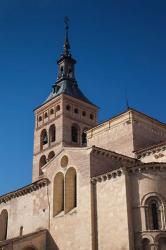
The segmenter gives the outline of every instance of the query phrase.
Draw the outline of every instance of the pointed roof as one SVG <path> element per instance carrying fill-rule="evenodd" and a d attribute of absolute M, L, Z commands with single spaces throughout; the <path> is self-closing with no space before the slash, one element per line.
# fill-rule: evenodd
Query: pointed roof
<path fill-rule="evenodd" d="M 76 62 L 76 60 L 72 58 L 70 51 L 70 45 L 68 36 L 69 24 L 69 20 L 66 16 L 64 21 L 65 25 L 65 36 L 63 48 L 63 52 L 60 57 L 61 58 L 57 61 L 58 67 L 58 74 L 57 81 L 52 85 L 53 89 L 52 91 L 44 102 L 45 103 L 63 93 L 70 96 L 85 102 L 91 105 L 96 106 L 91 102 L 88 99 L 83 93 L 78 86 L 77 82 L 75 78 L 74 66 Z"/>
<path fill-rule="evenodd" d="M 63 93 L 67 95 L 71 96 L 77 99 L 81 100 L 90 104 L 96 106 L 91 102 L 89 100 L 80 89 L 78 86 L 78 84 L 72 82 L 67 79 L 65 79 L 61 81 L 54 86 L 55 92 L 54 90 L 50 93 L 48 97 L 45 101 L 44 103 L 48 102 L 49 101 L 54 98 Z"/>

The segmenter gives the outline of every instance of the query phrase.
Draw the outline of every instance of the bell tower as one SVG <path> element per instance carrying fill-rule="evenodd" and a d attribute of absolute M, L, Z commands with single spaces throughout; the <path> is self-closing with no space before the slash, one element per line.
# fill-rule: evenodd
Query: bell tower
<path fill-rule="evenodd" d="M 57 62 L 58 68 L 57 79 L 53 86 L 50 94 L 43 104 L 36 108 L 34 112 L 35 116 L 34 143 L 33 168 L 33 182 L 44 177 L 44 169 L 55 156 L 60 152 L 63 147 L 86 147 L 86 130 L 87 130 L 97 125 L 97 117 L 98 107 L 89 101 L 79 88 L 75 76 L 75 68 L 76 60 L 72 58 L 70 51 L 70 47 L 68 35 L 69 27 L 67 17 L 65 20 L 65 37 L 64 41 L 63 52 Z"/>

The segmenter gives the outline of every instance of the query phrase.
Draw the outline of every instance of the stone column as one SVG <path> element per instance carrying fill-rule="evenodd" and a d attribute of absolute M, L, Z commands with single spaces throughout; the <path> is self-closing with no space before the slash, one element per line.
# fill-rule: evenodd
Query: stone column
<path fill-rule="evenodd" d="M 158 243 L 153 243 L 149 244 L 150 246 L 150 250 L 158 250 Z"/>

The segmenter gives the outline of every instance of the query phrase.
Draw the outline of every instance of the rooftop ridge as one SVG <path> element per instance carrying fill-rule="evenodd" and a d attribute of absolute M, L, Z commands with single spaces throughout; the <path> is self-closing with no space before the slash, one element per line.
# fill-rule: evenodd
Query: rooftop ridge
<path fill-rule="evenodd" d="M 166 145 L 166 141 L 161 142 L 156 144 L 153 144 L 153 145 L 138 149 L 139 150 L 132 151 L 135 153 L 139 153 L 140 154 L 155 148 L 164 147 L 162 146 Z"/>
<path fill-rule="evenodd" d="M 49 184 L 50 181 L 46 178 L 42 178 L 44 179 L 37 180 L 37 181 L 23 187 L 11 192 L 5 194 L 1 196 L 0 197 L 0 204 L 3 203 L 5 203 L 12 199 L 16 198 L 17 197 L 22 196 L 37 190 Z"/>
<path fill-rule="evenodd" d="M 145 117 L 148 119 L 152 120 L 160 124 L 161 126 L 166 127 L 166 123 L 164 123 L 144 113 L 133 108 L 129 107 L 130 108 L 122 112 L 117 113 L 119 114 L 114 115 L 111 117 L 99 123 L 99 124 L 92 128 L 87 131 L 90 131 L 94 129 L 96 129 L 101 126 L 105 124 L 106 123 L 110 122 L 110 121 L 115 119 L 122 115 L 129 113 L 132 111 Z"/>
<path fill-rule="evenodd" d="M 106 156 L 109 156 L 109 154 L 113 154 L 115 156 L 119 156 L 120 160 L 122 157 L 124 161 L 124 159 L 131 162 L 140 162 L 138 159 L 127 156 L 122 154 L 118 153 L 117 152 L 102 148 L 98 147 L 94 145 L 92 147 L 92 152 L 95 152 L 96 149 L 96 152 L 101 152 L 101 151 L 106 153 Z"/>

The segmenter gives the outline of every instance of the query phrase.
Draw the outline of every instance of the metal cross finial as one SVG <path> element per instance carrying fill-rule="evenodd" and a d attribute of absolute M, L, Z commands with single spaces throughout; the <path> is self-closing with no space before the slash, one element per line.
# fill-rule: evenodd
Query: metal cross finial
<path fill-rule="evenodd" d="M 66 15 L 64 19 L 65 29 L 65 36 L 64 49 L 64 53 L 65 55 L 69 55 L 70 53 L 70 46 L 68 38 L 69 23 L 69 19 Z"/>
<path fill-rule="evenodd" d="M 69 18 L 66 16 L 65 15 L 64 21 L 65 25 L 65 29 L 68 30 L 69 28 Z"/>

